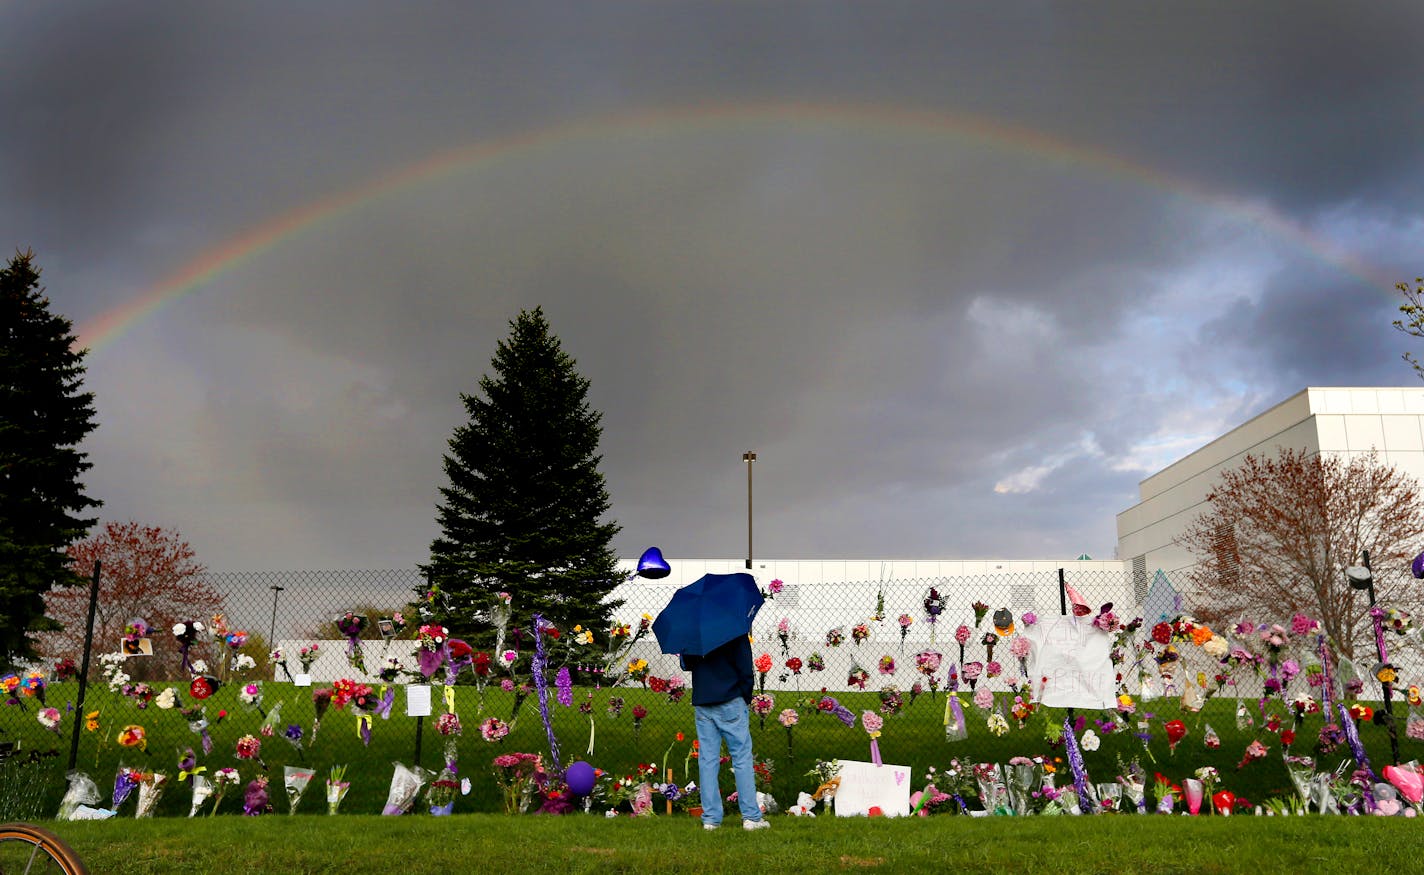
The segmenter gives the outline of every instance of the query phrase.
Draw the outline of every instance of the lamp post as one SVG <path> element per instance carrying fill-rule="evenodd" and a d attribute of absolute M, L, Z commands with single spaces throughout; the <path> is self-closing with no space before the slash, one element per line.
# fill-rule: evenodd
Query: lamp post
<path fill-rule="evenodd" d="M 273 591 L 274 595 L 271 622 L 269 628 L 268 645 L 269 651 L 276 649 L 274 638 L 275 632 L 275 622 L 279 593 L 284 590 L 284 587 L 277 585 L 271 585 L 269 588 Z"/>
<path fill-rule="evenodd" d="M 1371 619 L 1379 662 L 1377 669 L 1377 678 L 1381 685 L 1393 763 L 1397 765 L 1399 761 L 1397 730 L 1394 719 L 1392 703 L 1393 682 L 1380 677 L 1380 672 L 1391 669 L 1385 644 L 1382 625 L 1383 612 L 1376 606 L 1375 589 L 1368 551 L 1362 551 L 1362 566 L 1352 566 L 1345 569 L 1346 578 L 1352 588 L 1359 590 L 1367 590 L 1369 599 Z"/>
<path fill-rule="evenodd" d="M 753 517 L 752 513 L 753 505 L 753 490 L 752 469 L 757 457 L 756 452 L 748 451 L 743 454 L 742 458 L 747 464 L 748 542 L 746 569 L 751 570 L 753 566 Z"/>

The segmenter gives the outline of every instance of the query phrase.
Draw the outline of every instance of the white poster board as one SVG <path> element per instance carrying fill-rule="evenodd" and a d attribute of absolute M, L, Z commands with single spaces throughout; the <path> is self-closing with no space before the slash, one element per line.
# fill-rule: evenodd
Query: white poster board
<path fill-rule="evenodd" d="M 879 807 L 886 817 L 905 816 L 910 813 L 911 771 L 910 766 L 886 764 L 878 766 L 870 762 L 840 760 L 840 782 L 834 797 L 834 809 L 836 816 L 868 815 L 871 807 Z"/>
<path fill-rule="evenodd" d="M 1093 626 L 1088 618 L 1069 616 L 1046 618 L 1022 632 L 1032 645 L 1033 662 L 1030 674 L 1034 696 L 1040 704 L 1051 707 L 1103 710 L 1114 708 L 1116 703 L 1115 672 L 1110 656 L 1112 636 Z"/>

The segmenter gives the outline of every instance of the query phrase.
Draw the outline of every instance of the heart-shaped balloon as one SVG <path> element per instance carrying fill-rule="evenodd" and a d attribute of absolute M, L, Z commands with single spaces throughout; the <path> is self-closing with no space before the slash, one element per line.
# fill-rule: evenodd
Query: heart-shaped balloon
<path fill-rule="evenodd" d="M 1424 797 L 1424 776 L 1417 771 L 1393 765 L 1386 765 L 1383 770 L 1384 777 L 1412 804 L 1418 805 Z"/>
<path fill-rule="evenodd" d="M 1396 799 L 1390 799 L 1386 800 L 1377 800 L 1375 807 L 1375 814 L 1381 816 L 1393 816 L 1399 814 L 1401 807 L 1401 803 Z"/>

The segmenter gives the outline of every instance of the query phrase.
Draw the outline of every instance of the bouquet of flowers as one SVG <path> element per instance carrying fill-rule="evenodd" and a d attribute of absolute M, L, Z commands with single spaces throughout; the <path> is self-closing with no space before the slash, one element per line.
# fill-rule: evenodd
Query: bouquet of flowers
<path fill-rule="evenodd" d="M 293 678 L 289 670 L 285 653 L 279 648 L 275 648 L 269 654 L 269 661 L 274 664 L 280 667 L 288 682 L 292 682 Z"/>
<path fill-rule="evenodd" d="M 629 661 L 628 666 L 628 674 L 633 680 L 638 682 L 646 688 L 649 669 L 649 665 L 645 659 L 640 658 Z"/>
<path fill-rule="evenodd" d="M 316 661 L 319 656 L 320 645 L 314 642 L 301 647 L 298 652 L 298 659 L 301 664 L 303 674 L 309 674 L 312 664 Z"/>
<path fill-rule="evenodd" d="M 101 797 L 94 781 L 83 772 L 71 771 L 66 774 L 68 785 L 60 804 L 57 819 L 63 821 L 71 820 L 75 811 L 81 806 L 93 806 L 100 803 Z"/>
<path fill-rule="evenodd" d="M 981 601 L 977 600 L 971 605 L 975 618 L 975 629 L 979 626 L 989 610 L 989 606 Z"/>
<path fill-rule="evenodd" d="M 634 705 L 632 709 L 633 725 L 635 736 L 641 728 L 642 721 L 646 718 L 648 712 L 645 706 L 640 705 Z"/>
<path fill-rule="evenodd" d="M 887 655 L 883 655 L 878 662 L 878 670 L 883 675 L 894 675 L 896 667 L 894 657 Z"/>
<path fill-rule="evenodd" d="M 855 714 L 833 697 L 824 696 L 817 702 L 817 710 L 822 713 L 826 713 L 837 718 L 847 727 L 853 726 L 856 721 Z"/>
<path fill-rule="evenodd" d="M 779 641 L 783 656 L 789 655 L 789 639 L 790 635 L 789 624 L 789 618 L 784 617 L 777 623 L 776 630 L 776 634 Z"/>
<path fill-rule="evenodd" d="M 819 785 L 812 795 L 813 800 L 823 800 L 825 808 L 829 809 L 838 788 L 841 765 L 839 760 L 819 760 L 806 775 L 817 781 Z"/>
<path fill-rule="evenodd" d="M 255 709 L 264 719 L 268 713 L 262 708 L 263 692 L 262 684 L 259 680 L 244 685 L 239 692 L 238 697 L 242 704 L 250 709 Z"/>
<path fill-rule="evenodd" d="M 1007 789 L 1003 767 L 995 763 L 978 763 L 973 768 L 974 778 L 984 810 L 993 814 L 1010 814 Z"/>
<path fill-rule="evenodd" d="M 852 629 L 851 633 L 853 641 L 857 646 L 861 643 L 869 638 L 870 634 L 869 624 L 861 623 L 855 625 Z"/>
<path fill-rule="evenodd" d="M 982 675 L 984 667 L 982 663 L 975 661 L 963 665 L 963 678 L 969 684 L 971 691 L 974 690 L 978 680 Z"/>
<path fill-rule="evenodd" d="M 750 710 L 758 716 L 761 728 L 765 729 L 765 720 L 767 716 L 774 709 L 774 696 L 764 693 L 760 693 L 752 697 L 750 705 Z"/>
<path fill-rule="evenodd" d="M 175 624 L 172 628 L 172 633 L 178 642 L 182 661 L 181 666 L 184 671 L 191 673 L 192 669 L 189 653 L 190 647 L 200 639 L 207 631 L 201 621 L 182 621 Z"/>
<path fill-rule="evenodd" d="M 333 765 L 329 771 L 329 776 L 326 782 L 326 796 L 329 816 L 337 814 L 342 801 L 349 790 L 350 785 L 349 781 L 345 780 L 348 766 L 344 765 Z"/>
<path fill-rule="evenodd" d="M 491 743 L 500 741 L 509 734 L 509 726 L 499 719 L 491 716 L 481 723 L 480 728 L 481 735 L 484 740 Z"/>
<path fill-rule="evenodd" d="M 1023 756 L 1015 756 L 1009 760 L 1006 772 L 1008 797 L 1010 809 L 1016 814 L 1021 815 L 1029 813 L 1032 797 L 1042 788 L 1044 781 L 1044 771 L 1041 763 Z"/>
<path fill-rule="evenodd" d="M 450 634 L 447 628 L 438 624 L 426 624 L 419 627 L 419 647 L 417 655 L 418 668 L 428 682 L 447 657 L 446 644 Z"/>
<path fill-rule="evenodd" d="M 788 741 L 788 758 L 794 758 L 793 745 L 793 731 L 794 727 L 799 721 L 799 713 L 793 708 L 787 708 L 782 710 L 778 716 L 778 720 L 786 730 Z"/>
<path fill-rule="evenodd" d="M 542 759 L 538 754 L 522 753 L 501 754 L 493 759 L 496 780 L 502 791 L 505 813 L 512 814 L 523 811 L 528 805 L 537 786 L 537 781 L 543 772 Z"/>
<path fill-rule="evenodd" d="M 259 816 L 273 811 L 267 787 L 270 779 L 264 774 L 256 777 L 249 783 L 244 794 L 244 803 L 243 810 L 245 816 Z"/>
<path fill-rule="evenodd" d="M 926 621 L 931 627 L 931 643 L 935 641 L 935 627 L 939 615 L 943 612 L 945 605 L 945 599 L 935 587 L 930 587 L 923 601 L 926 617 Z"/>
<path fill-rule="evenodd" d="M 430 783 L 426 791 L 426 799 L 431 814 L 437 816 L 449 815 L 452 811 L 455 796 L 460 786 L 453 772 L 447 767 L 441 771 L 438 777 Z"/>
<path fill-rule="evenodd" d="M 955 630 L 955 639 L 959 647 L 959 662 L 962 667 L 965 656 L 964 649 L 972 634 L 971 629 L 966 625 L 962 624 Z"/>
<path fill-rule="evenodd" d="M 855 686 L 864 691 L 869 679 L 869 673 L 858 665 L 853 663 L 851 668 L 848 673 L 848 677 L 847 684 Z"/>
<path fill-rule="evenodd" d="M 1156 802 L 1156 811 L 1160 814 L 1172 814 L 1175 802 L 1182 797 L 1181 787 L 1157 771 L 1154 782 L 1154 798 Z"/>
<path fill-rule="evenodd" d="M 968 736 L 967 726 L 960 701 L 957 693 L 950 693 L 947 697 L 944 718 L 946 741 L 951 742 L 966 740 Z"/>
<path fill-rule="evenodd" d="M 388 656 L 384 661 L 381 668 L 378 673 L 378 677 L 385 683 L 396 683 L 405 673 L 405 668 L 398 656 Z M 426 680 L 430 680 L 427 676 Z"/>
<path fill-rule="evenodd" d="M 382 812 L 383 815 L 401 815 L 409 812 L 417 795 L 421 788 L 431 776 L 430 772 L 418 766 L 411 767 L 398 762 L 393 762 L 394 770 L 388 796 Z"/>
<path fill-rule="evenodd" d="M 902 613 L 898 618 L 898 623 L 900 634 L 902 651 L 904 642 L 913 623 L 913 618 L 908 614 Z"/>
<path fill-rule="evenodd" d="M 759 678 L 759 691 L 764 693 L 765 689 L 766 676 L 773 667 L 773 660 L 769 653 L 763 653 L 755 658 L 753 662 L 754 666 Z"/>
<path fill-rule="evenodd" d="M 192 798 L 189 817 L 195 817 L 205 802 L 214 792 L 214 783 L 204 775 L 195 773 L 192 777 Z"/>
<path fill-rule="evenodd" d="M 1123 789 L 1123 793 L 1132 809 L 1140 813 L 1145 813 L 1145 801 L 1146 789 L 1145 772 L 1137 759 L 1125 762 L 1119 757 L 1118 761 L 1119 773 L 1117 780 Z"/>
<path fill-rule="evenodd" d="M 240 776 L 236 768 L 225 767 L 217 769 L 214 773 L 212 779 L 213 787 L 213 806 L 209 813 L 210 817 L 214 815 L 226 793 L 240 782 Z"/>
<path fill-rule="evenodd" d="M 309 784 L 315 776 L 314 770 L 304 767 L 284 765 L 284 787 L 289 803 L 289 814 L 294 814 Z"/>
<path fill-rule="evenodd" d="M 813 652 L 807 660 L 807 667 L 809 671 L 814 672 L 825 671 L 826 665 L 823 656 L 818 652 Z"/>
<path fill-rule="evenodd" d="M 893 716 L 900 713 L 905 707 L 904 697 L 901 691 L 895 685 L 885 685 L 879 692 L 879 711 L 888 716 Z"/>
<path fill-rule="evenodd" d="M 169 778 L 165 773 L 148 772 L 143 774 L 138 787 L 138 799 L 135 817 L 140 818 L 152 817 L 156 806 L 166 789 Z"/>
<path fill-rule="evenodd" d="M 58 709 L 51 707 L 46 707 L 37 712 L 36 719 L 44 728 L 59 735 L 62 718 L 62 716 Z"/>
<path fill-rule="evenodd" d="M 334 619 L 338 632 L 348 640 L 347 655 L 348 661 L 352 668 L 364 675 L 366 672 L 361 637 L 368 622 L 367 616 L 348 611 Z"/>
<path fill-rule="evenodd" d="M 845 638 L 844 628 L 839 626 L 831 629 L 827 632 L 825 642 L 827 647 L 838 647 L 844 642 Z"/>

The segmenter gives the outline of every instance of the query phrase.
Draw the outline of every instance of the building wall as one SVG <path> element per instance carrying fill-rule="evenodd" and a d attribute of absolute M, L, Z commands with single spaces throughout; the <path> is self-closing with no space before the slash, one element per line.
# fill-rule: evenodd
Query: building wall
<path fill-rule="evenodd" d="M 1194 564 L 1193 556 L 1174 542 L 1188 524 L 1206 510 L 1205 497 L 1223 471 L 1239 466 L 1247 454 L 1271 455 L 1286 447 L 1351 457 L 1376 450 L 1382 460 L 1424 483 L 1424 388 L 1332 388 L 1309 387 L 1141 482 L 1139 503 L 1117 515 L 1119 557 L 1150 575 L 1159 568 L 1174 576 Z"/>

